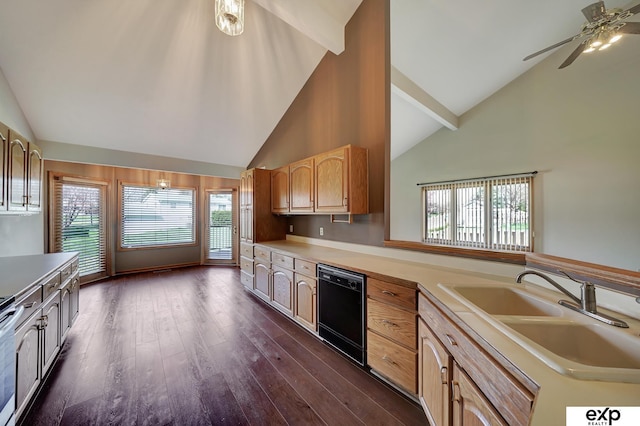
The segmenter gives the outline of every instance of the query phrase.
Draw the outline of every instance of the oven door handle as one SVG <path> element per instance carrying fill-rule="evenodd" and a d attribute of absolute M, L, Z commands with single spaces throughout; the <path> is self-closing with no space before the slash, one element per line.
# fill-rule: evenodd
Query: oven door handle
<path fill-rule="evenodd" d="M 9 332 L 13 333 L 15 332 L 14 328 L 16 323 L 21 316 L 24 311 L 24 307 L 20 305 L 20 307 L 12 309 L 6 312 L 6 316 L 12 316 L 14 317 L 5 322 L 0 330 L 0 336 L 2 336 L 9 331 Z"/>

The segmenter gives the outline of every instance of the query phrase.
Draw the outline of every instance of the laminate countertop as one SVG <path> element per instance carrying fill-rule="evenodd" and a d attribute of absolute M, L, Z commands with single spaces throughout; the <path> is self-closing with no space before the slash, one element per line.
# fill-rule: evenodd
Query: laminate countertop
<path fill-rule="evenodd" d="M 640 406 L 640 384 L 609 381 L 578 379 L 557 372 L 532 353 L 504 333 L 484 314 L 475 310 L 453 296 L 444 287 L 452 285 L 477 286 L 496 285 L 516 286 L 514 278 L 442 267 L 424 263 L 399 260 L 392 258 L 292 241 L 283 240 L 258 244 L 282 253 L 307 260 L 323 263 L 363 273 L 369 276 L 416 288 L 426 295 L 439 301 L 456 321 L 461 321 L 479 337 L 479 344 L 488 345 L 504 357 L 518 370 L 539 387 L 530 425 L 565 425 L 566 407 L 607 407 Z M 627 322 L 631 328 L 625 329 L 615 329 L 640 339 L 640 320 L 613 312 L 602 310 Z M 532 291 L 553 301 L 563 298 L 561 294 L 526 282 L 517 286 Z M 589 324 L 603 324 L 562 307 L 564 319 Z"/>
<path fill-rule="evenodd" d="M 0 297 L 6 298 L 14 296 L 18 299 L 26 290 L 64 265 L 72 260 L 78 254 L 74 252 L 68 253 L 57 253 L 34 255 L 0 257 Z"/>

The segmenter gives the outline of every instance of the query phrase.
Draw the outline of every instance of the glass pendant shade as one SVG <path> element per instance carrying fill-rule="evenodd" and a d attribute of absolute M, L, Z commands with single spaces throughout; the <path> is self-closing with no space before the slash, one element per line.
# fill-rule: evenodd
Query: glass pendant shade
<path fill-rule="evenodd" d="M 226 34 L 233 36 L 239 35 L 243 32 L 244 26 L 244 0 L 215 0 L 215 18 L 217 27 Z"/>

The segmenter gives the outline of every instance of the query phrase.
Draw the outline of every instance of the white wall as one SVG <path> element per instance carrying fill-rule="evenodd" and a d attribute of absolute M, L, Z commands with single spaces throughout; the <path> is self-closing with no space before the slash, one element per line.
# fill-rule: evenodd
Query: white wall
<path fill-rule="evenodd" d="M 14 216 L 0 215 L 0 257 L 44 253 L 44 239 L 43 214 L 28 216 Z M 0 121 L 16 131 L 31 141 L 35 140 L 34 135 L 1 69 L 0 70 Z"/>
<path fill-rule="evenodd" d="M 540 171 L 534 181 L 535 251 L 559 256 L 632 270 L 640 269 L 640 109 L 640 81 L 637 77 L 640 63 L 637 47 L 626 55 L 616 47 L 597 56 L 582 57 L 564 71 L 556 68 L 567 55 L 566 49 L 559 51 L 462 116 L 460 129 L 456 131 L 442 129 L 393 161 L 391 171 L 391 239 L 419 241 L 421 229 L 421 192 L 415 183 L 533 171 Z M 630 37 L 625 43 L 639 42 Z"/>

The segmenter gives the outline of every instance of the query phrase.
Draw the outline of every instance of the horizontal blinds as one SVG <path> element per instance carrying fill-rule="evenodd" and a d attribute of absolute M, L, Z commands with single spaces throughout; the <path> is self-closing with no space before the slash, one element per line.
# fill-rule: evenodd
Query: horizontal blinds
<path fill-rule="evenodd" d="M 81 276 L 106 273 L 105 212 L 105 190 L 104 186 L 78 183 L 69 183 L 58 179 L 54 181 L 54 201 L 55 205 L 54 230 L 54 252 L 79 252 L 79 271 Z"/>
<path fill-rule="evenodd" d="M 127 185 L 121 185 L 121 247 L 126 248 L 147 247 L 190 244 L 195 243 L 194 211 L 195 207 L 195 190 L 170 188 L 162 189 L 155 187 Z"/>
<path fill-rule="evenodd" d="M 519 251 L 530 251 L 532 238 L 531 225 L 531 187 L 533 174 L 527 174 L 436 183 L 423 185 L 423 195 L 425 211 L 423 240 L 428 243 L 498 250 Z"/>

